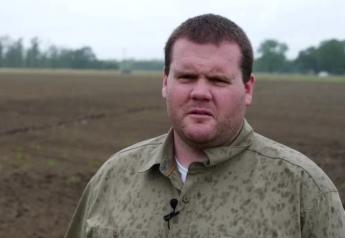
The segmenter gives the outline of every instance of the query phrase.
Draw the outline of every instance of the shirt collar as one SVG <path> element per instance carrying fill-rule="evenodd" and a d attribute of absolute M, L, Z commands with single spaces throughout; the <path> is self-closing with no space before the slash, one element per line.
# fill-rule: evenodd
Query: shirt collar
<path fill-rule="evenodd" d="M 253 133 L 253 130 L 249 124 L 245 119 L 241 130 L 239 134 L 236 138 L 230 145 L 222 146 L 211 148 L 204 150 L 209 160 L 209 161 L 205 163 L 205 166 L 214 166 L 227 160 L 237 155 L 249 147 L 251 143 L 250 137 Z"/>
<path fill-rule="evenodd" d="M 174 152 L 173 151 L 173 131 L 171 128 L 168 133 L 164 138 L 162 142 L 153 152 L 151 157 L 149 158 L 139 167 L 138 172 L 144 172 L 156 165 L 159 165 L 160 170 L 164 173 L 168 173 L 170 169 L 171 170 L 173 171 L 172 167 L 176 167 L 173 157 Z"/>
<path fill-rule="evenodd" d="M 209 148 L 204 151 L 208 158 L 208 160 L 204 162 L 200 163 L 200 162 L 191 164 L 191 165 L 188 171 L 192 173 L 208 167 L 212 167 L 224 162 L 237 155 L 248 148 L 250 146 L 251 142 L 250 138 L 253 133 L 253 130 L 249 124 L 245 119 L 242 128 L 238 136 L 230 145 L 211 148 Z M 162 144 L 157 147 L 153 152 L 151 157 L 149 158 L 139 167 L 138 172 L 144 172 L 155 166 L 155 165 L 159 165 L 159 168 L 162 173 L 168 176 L 173 172 L 176 167 L 176 164 L 173 158 L 174 149 L 173 148 L 173 131 L 174 130 L 170 129 L 167 135 L 163 139 Z"/>

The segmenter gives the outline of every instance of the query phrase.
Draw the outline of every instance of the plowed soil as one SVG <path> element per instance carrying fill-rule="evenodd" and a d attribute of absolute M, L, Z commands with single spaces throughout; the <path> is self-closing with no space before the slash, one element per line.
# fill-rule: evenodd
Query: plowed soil
<path fill-rule="evenodd" d="M 83 189 L 87 182 L 97 169 L 111 154 L 128 145 L 166 132 L 169 126 L 160 92 L 161 82 L 159 74 L 141 74 L 121 75 L 115 72 L 37 71 L 0 71 L 0 237 L 41 238 L 62 238 Z M 268 80 L 263 76 L 258 79 L 255 93 L 254 104 L 249 110 L 247 118 L 256 131 L 296 149 L 310 157 L 326 172 L 336 185 L 344 202 L 345 199 L 345 80 L 297 79 L 291 80 L 285 77 Z"/>

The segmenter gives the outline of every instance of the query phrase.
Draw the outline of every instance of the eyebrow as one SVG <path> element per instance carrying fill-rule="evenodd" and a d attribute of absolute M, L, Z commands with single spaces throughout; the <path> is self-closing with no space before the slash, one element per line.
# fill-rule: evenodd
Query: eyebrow
<path fill-rule="evenodd" d="M 184 74 L 199 74 L 194 70 L 177 70 L 179 69 L 175 70 L 175 74 L 179 75 Z"/>

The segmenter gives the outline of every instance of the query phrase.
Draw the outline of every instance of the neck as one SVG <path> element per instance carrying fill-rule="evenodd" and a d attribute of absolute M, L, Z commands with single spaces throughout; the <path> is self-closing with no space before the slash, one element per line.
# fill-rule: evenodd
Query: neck
<path fill-rule="evenodd" d="M 175 131 L 174 132 L 174 145 L 175 157 L 179 162 L 184 167 L 188 168 L 191 163 L 196 162 L 202 162 L 206 160 L 207 160 L 207 156 L 205 154 L 202 149 L 195 148 L 189 145 L 183 141 Z"/>

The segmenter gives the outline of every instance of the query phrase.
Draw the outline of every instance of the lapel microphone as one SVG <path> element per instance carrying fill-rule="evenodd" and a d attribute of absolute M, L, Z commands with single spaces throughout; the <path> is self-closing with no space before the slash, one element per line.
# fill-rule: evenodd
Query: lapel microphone
<path fill-rule="evenodd" d="M 170 200 L 170 205 L 173 210 L 173 211 L 163 217 L 166 222 L 168 223 L 168 228 L 170 231 L 170 221 L 173 217 L 178 215 L 179 213 L 179 211 L 175 211 L 178 203 L 178 200 L 174 198 Z"/>

